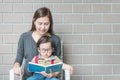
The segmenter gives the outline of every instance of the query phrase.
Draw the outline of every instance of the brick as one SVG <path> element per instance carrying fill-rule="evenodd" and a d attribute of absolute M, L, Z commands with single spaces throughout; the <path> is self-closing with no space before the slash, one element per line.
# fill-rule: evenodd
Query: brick
<path fill-rule="evenodd" d="M 91 4 L 73 4 L 73 12 L 76 13 L 90 13 L 92 10 Z"/>
<path fill-rule="evenodd" d="M 111 4 L 93 4 L 93 12 L 94 12 L 97 13 L 95 12 L 100 13 L 106 13 L 111 12 Z"/>
<path fill-rule="evenodd" d="M 54 26 L 54 30 L 56 33 L 60 33 L 61 34 L 62 33 L 67 34 L 68 33 L 72 33 L 72 25 L 66 24 L 55 24 Z"/>
<path fill-rule="evenodd" d="M 80 14 L 65 14 L 64 17 L 64 23 L 82 23 L 82 15 Z"/>
<path fill-rule="evenodd" d="M 92 66 L 89 66 L 85 65 L 87 66 L 84 65 L 82 66 L 74 66 L 74 75 L 80 75 L 82 72 L 82 75 L 91 75 L 92 73 Z"/>
<path fill-rule="evenodd" d="M 64 53 L 64 59 L 63 59 L 65 63 L 70 64 L 82 64 L 82 56 L 80 55 L 65 55 Z"/>
<path fill-rule="evenodd" d="M 113 65 L 113 74 L 120 74 L 120 65 Z"/>
<path fill-rule="evenodd" d="M 62 23 L 63 16 L 60 14 L 53 14 L 53 19 L 54 23 Z"/>
<path fill-rule="evenodd" d="M 95 66 L 94 64 L 93 69 L 93 74 L 98 75 L 99 75 L 102 74 L 100 75 L 112 74 L 112 65 L 100 65 L 96 66 L 98 65 Z"/>
<path fill-rule="evenodd" d="M 63 0 L 64 3 L 77 3 L 82 2 L 82 0 Z"/>
<path fill-rule="evenodd" d="M 27 13 L 23 15 L 23 23 L 30 23 L 28 24 L 32 25 L 32 22 L 33 14 L 29 13 Z"/>
<path fill-rule="evenodd" d="M 72 11 L 72 5 L 70 4 L 55 4 L 54 6 L 53 4 L 54 10 L 54 12 L 65 13 L 71 13 Z"/>
<path fill-rule="evenodd" d="M 18 3 L 16 2 L 20 3 L 24 1 L 22 0 L 3 0 L 3 2 L 8 3 L 16 3 L 14 2 Z"/>
<path fill-rule="evenodd" d="M 0 43 L 0 54 L 3 53 L 1 54 L 6 53 L 12 53 L 12 45 L 1 45 Z"/>
<path fill-rule="evenodd" d="M 53 4 L 48 4 L 50 3 L 46 4 L 48 3 L 38 3 L 40 2 L 33 4 L 33 12 L 34 12 L 39 8 L 43 7 L 44 6 L 49 8 L 52 13 L 53 13 Z M 39 1 L 40 1 L 41 0 L 39 0 Z"/>
<path fill-rule="evenodd" d="M 13 64 L 15 59 L 15 55 L 3 55 L 3 65 L 8 65 Z"/>
<path fill-rule="evenodd" d="M 117 76 L 111 75 L 113 76 L 103 76 L 103 80 L 119 80 L 120 78 L 120 76 L 115 75 Z"/>
<path fill-rule="evenodd" d="M 113 24 L 113 33 L 120 33 L 120 24 Z"/>
<path fill-rule="evenodd" d="M 109 24 L 94 24 L 93 27 L 93 32 L 98 33 L 111 33 L 112 32 L 111 28 L 112 30 L 112 26 Z"/>
<path fill-rule="evenodd" d="M 120 45 L 113 45 L 113 49 L 111 50 L 113 50 L 113 54 L 120 54 Z"/>
<path fill-rule="evenodd" d="M 32 4 L 14 4 L 13 7 L 13 12 L 28 12 L 26 13 L 31 12 L 32 12 Z"/>
<path fill-rule="evenodd" d="M 22 23 L 23 19 L 23 16 L 20 14 L 3 14 L 3 22 L 6 23 Z"/>
<path fill-rule="evenodd" d="M 102 62 L 102 56 L 98 55 L 86 55 L 84 56 L 83 57 L 83 64 L 101 64 Z"/>
<path fill-rule="evenodd" d="M 23 0 L 24 3 L 38 3 L 43 2 L 43 0 Z"/>
<path fill-rule="evenodd" d="M 12 12 L 13 11 L 12 8 L 12 4 L 1 4 L 0 7 L 0 13 L 5 12 Z"/>
<path fill-rule="evenodd" d="M 13 44 L 13 53 L 16 54 L 17 53 L 17 49 L 18 45 L 17 47 L 18 44 L 15 44 L 14 46 Z"/>
<path fill-rule="evenodd" d="M 82 36 L 80 35 L 65 35 L 63 39 L 64 43 L 67 44 L 78 44 L 82 43 Z"/>
<path fill-rule="evenodd" d="M 29 29 L 30 31 L 31 25 L 25 24 L 24 24 L 17 24 L 13 25 L 13 33 L 18 34 L 16 33 L 20 33 L 27 32 Z"/>
<path fill-rule="evenodd" d="M 18 75 L 14 75 L 14 80 L 20 80 L 20 77 Z M 4 75 L 4 80 L 9 80 L 9 75 Z"/>
<path fill-rule="evenodd" d="M 112 54 L 112 46 L 108 45 L 95 45 L 93 49 L 93 53 L 96 54 Z"/>
<path fill-rule="evenodd" d="M 93 75 L 91 76 L 83 76 L 84 80 L 102 80 L 102 77 L 101 76 L 97 76 Z"/>
<path fill-rule="evenodd" d="M 120 56 L 118 55 L 107 55 L 105 56 L 104 54 L 103 59 L 103 63 L 106 64 L 120 64 Z"/>
<path fill-rule="evenodd" d="M 4 24 L 0 24 L 1 28 L 0 26 L 0 33 L 2 34 L 7 33 L 9 33 L 7 34 L 12 33 L 12 25 Z"/>
<path fill-rule="evenodd" d="M 86 44 L 94 44 L 101 43 L 102 37 L 101 35 L 83 35 L 83 43 Z"/>
<path fill-rule="evenodd" d="M 71 78 L 69 79 L 74 80 L 82 80 L 82 76 L 78 75 L 74 75 L 76 76 L 71 76 Z"/>
<path fill-rule="evenodd" d="M 110 44 L 119 44 L 120 43 L 120 39 L 119 35 L 103 35 L 103 43 Z"/>
<path fill-rule="evenodd" d="M 102 1 L 100 0 L 83 0 L 83 3 L 100 3 Z"/>
<path fill-rule="evenodd" d="M 101 15 L 97 14 L 99 15 L 92 15 L 94 14 L 90 15 L 89 14 L 87 15 L 83 15 L 83 23 L 101 23 Z"/>
<path fill-rule="evenodd" d="M 72 48 L 72 53 L 75 54 L 91 54 L 92 52 L 92 46 L 90 45 L 73 45 Z"/>
<path fill-rule="evenodd" d="M 3 80 L 4 80 L 3 75 L 0 75 L 0 79 Z"/>
<path fill-rule="evenodd" d="M 0 66 L 2 63 L 2 56 L 0 56 Z"/>
<path fill-rule="evenodd" d="M 4 35 L 3 39 L 3 43 L 8 44 L 12 43 L 13 44 L 17 43 L 18 41 L 18 37 L 20 36 L 16 35 Z"/>
<path fill-rule="evenodd" d="M 103 17 L 103 23 L 120 23 L 120 14 L 104 14 Z"/>
<path fill-rule="evenodd" d="M 102 0 L 102 3 L 120 3 L 120 1 L 118 0 Z"/>
<path fill-rule="evenodd" d="M 115 13 L 120 13 L 119 6 L 120 8 L 120 4 L 113 4 L 112 7 L 112 12 Z"/>
<path fill-rule="evenodd" d="M 3 43 L 3 37 L 4 36 L 0 35 L 0 43 Z"/>
<path fill-rule="evenodd" d="M 3 18 L 1 12 L 0 14 L 0 23 L 4 22 L 3 21 Z"/>
<path fill-rule="evenodd" d="M 73 52 L 72 45 L 68 44 L 70 45 L 65 44 L 67 45 L 64 44 L 63 47 L 63 52 L 64 50 L 63 54 L 72 54 Z"/>
<path fill-rule="evenodd" d="M 45 3 L 57 3 L 62 2 L 62 0 L 44 0 Z"/>
<path fill-rule="evenodd" d="M 9 71 L 12 67 L 9 65 L 0 65 L 0 74 L 4 74 L 5 75 L 9 73 Z"/>
<path fill-rule="evenodd" d="M 75 25 L 74 26 L 74 30 L 73 28 L 74 32 L 73 30 L 74 34 L 85 33 L 91 33 L 92 31 L 92 25 L 86 24 L 77 24 Z"/>

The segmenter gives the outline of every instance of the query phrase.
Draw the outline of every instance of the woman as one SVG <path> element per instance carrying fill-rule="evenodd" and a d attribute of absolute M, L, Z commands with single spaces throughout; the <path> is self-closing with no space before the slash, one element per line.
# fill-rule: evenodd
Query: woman
<path fill-rule="evenodd" d="M 36 54 L 37 56 L 38 51 L 37 48 L 36 43 L 41 36 L 45 34 L 50 35 L 51 35 L 52 38 L 54 42 L 54 47 L 55 49 L 54 54 L 59 57 L 60 57 L 61 53 L 61 47 L 60 38 L 54 34 L 53 33 L 53 22 L 51 13 L 49 9 L 45 7 L 44 7 L 37 9 L 34 14 L 32 22 L 32 27 L 30 31 L 23 33 L 20 37 L 18 44 L 18 46 L 16 58 L 14 64 L 13 69 L 15 73 L 16 74 L 20 76 L 22 76 L 22 80 L 26 80 L 28 77 L 32 75 L 32 73 L 28 72 L 27 68 L 28 66 L 28 61 L 29 63 Z M 25 72 L 22 72 L 21 67 L 23 61 L 24 61 L 24 65 L 23 63 L 24 68 L 23 71 Z"/>

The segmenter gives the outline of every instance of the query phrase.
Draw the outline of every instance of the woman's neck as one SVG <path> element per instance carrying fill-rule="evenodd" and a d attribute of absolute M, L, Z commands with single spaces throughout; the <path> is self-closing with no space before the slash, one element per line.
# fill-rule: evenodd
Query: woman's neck
<path fill-rule="evenodd" d="M 38 40 L 42 35 L 41 36 L 38 32 L 34 31 L 33 30 L 32 36 L 35 42 L 39 41 Z"/>
<path fill-rule="evenodd" d="M 43 34 L 39 34 L 37 31 L 33 31 L 32 36 L 35 42 L 39 41 L 38 40 L 42 35 Z M 45 34 L 51 37 L 51 34 L 49 33 L 47 33 Z"/>

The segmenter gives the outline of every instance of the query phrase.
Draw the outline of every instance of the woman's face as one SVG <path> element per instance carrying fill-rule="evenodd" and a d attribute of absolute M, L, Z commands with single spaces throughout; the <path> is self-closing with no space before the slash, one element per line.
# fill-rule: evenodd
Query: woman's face
<path fill-rule="evenodd" d="M 50 22 L 48 17 L 46 15 L 45 17 L 41 17 L 37 19 L 36 18 L 36 22 L 35 20 L 34 22 L 36 29 L 37 33 L 41 35 L 42 35 L 48 32 L 50 26 Z"/>

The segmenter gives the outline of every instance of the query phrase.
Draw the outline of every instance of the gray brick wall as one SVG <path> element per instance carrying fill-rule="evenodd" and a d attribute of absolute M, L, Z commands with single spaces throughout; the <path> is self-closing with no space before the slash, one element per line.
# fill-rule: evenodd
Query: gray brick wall
<path fill-rule="evenodd" d="M 71 75 L 71 80 L 120 80 L 120 0 L 0 0 L 0 79 L 3 80 L 9 80 L 9 76 L 8 75 L 10 69 L 12 68 L 16 53 L 17 48 L 17 44 L 20 34 L 24 32 L 29 30 L 31 27 L 31 23 L 33 14 L 36 9 L 43 6 L 49 7 L 51 9 L 54 21 L 54 30 L 56 34 L 60 36 L 60 37 L 63 41 L 64 53 L 64 62 L 68 63 L 74 67 L 74 73 L 75 74 Z"/>

